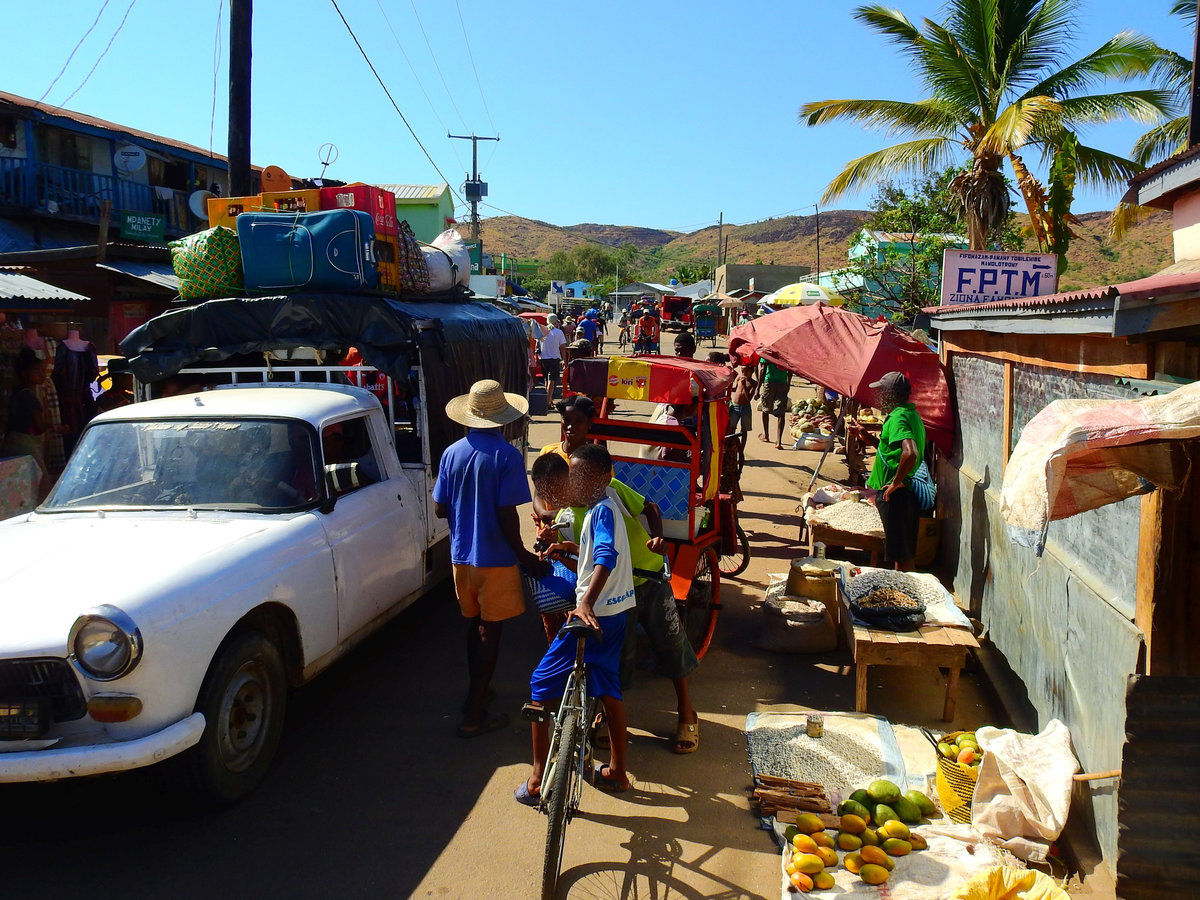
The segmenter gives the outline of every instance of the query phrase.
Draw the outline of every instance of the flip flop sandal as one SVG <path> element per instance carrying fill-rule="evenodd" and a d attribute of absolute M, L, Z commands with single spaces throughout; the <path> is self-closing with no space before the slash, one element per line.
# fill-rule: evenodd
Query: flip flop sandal
<path fill-rule="evenodd" d="M 699 721 L 692 723 L 678 723 L 673 752 L 677 754 L 687 754 L 694 753 L 699 747 Z"/>
<path fill-rule="evenodd" d="M 623 785 L 619 781 L 612 777 L 603 774 L 604 769 L 609 767 L 602 764 L 597 764 L 593 770 L 593 775 L 592 782 L 594 787 L 604 792 L 614 794 L 628 792 L 632 787 L 631 783 Z"/>
<path fill-rule="evenodd" d="M 485 716 L 484 721 L 474 728 L 469 728 L 461 724 L 456 730 L 456 736 L 463 739 L 469 739 L 504 729 L 510 723 L 507 714 L 502 713 L 493 717 Z"/>
<path fill-rule="evenodd" d="M 517 802 L 532 808 L 537 808 L 541 802 L 541 798 L 540 794 L 534 794 L 530 792 L 527 781 L 523 781 L 514 792 L 514 798 Z"/>

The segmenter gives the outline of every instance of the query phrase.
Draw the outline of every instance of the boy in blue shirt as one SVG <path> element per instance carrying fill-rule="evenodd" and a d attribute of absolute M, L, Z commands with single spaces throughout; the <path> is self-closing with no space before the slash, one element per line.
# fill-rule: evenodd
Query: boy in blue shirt
<path fill-rule="evenodd" d="M 624 522 L 616 501 L 607 495 L 612 469 L 611 455 L 601 444 L 584 444 L 571 455 L 567 498 L 546 498 L 550 502 L 564 501 L 563 506 L 582 506 L 588 509 L 581 529 L 577 567 L 576 606 L 568 615 L 568 621 L 577 617 L 603 633 L 601 639 L 588 639 L 585 652 L 589 695 L 602 699 L 611 739 L 611 758 L 608 766 L 597 766 L 593 781 L 598 789 L 621 793 L 631 788 L 626 769 L 626 717 L 621 694 L 619 671 L 627 611 L 635 607 L 632 567 Z M 531 677 L 531 708 L 543 709 L 546 701 L 561 698 L 575 661 L 577 638 L 559 634 L 552 643 Z M 537 806 L 549 748 L 549 721 L 545 718 L 532 724 L 533 772 L 516 790 L 514 797 L 524 805 Z M 552 545 L 547 552 L 558 552 L 558 545 Z"/>

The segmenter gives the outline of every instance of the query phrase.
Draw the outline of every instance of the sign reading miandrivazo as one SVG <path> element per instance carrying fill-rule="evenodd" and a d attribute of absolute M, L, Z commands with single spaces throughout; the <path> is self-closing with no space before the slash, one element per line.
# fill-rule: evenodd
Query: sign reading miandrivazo
<path fill-rule="evenodd" d="M 999 251 L 973 251 L 946 249 L 943 257 L 941 305 L 979 303 L 1018 298 L 1040 296 L 1055 293 L 1057 285 L 1057 254 L 1014 253 Z"/>

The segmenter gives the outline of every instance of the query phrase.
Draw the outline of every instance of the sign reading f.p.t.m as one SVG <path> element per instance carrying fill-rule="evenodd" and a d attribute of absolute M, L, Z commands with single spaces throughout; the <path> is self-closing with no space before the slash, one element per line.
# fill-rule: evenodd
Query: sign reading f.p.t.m
<path fill-rule="evenodd" d="M 944 251 L 941 301 L 942 305 L 987 302 L 1008 299 L 1039 296 L 1055 293 L 1057 286 L 1057 254 L 1012 253 L 1000 251 L 972 251 L 948 249 Z"/>

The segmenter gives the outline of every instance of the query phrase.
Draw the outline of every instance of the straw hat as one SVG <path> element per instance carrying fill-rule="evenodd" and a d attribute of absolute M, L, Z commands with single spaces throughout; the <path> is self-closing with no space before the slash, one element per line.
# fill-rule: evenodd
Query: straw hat
<path fill-rule="evenodd" d="M 497 381 L 489 379 L 474 382 L 469 393 L 454 398 L 446 404 L 446 415 L 454 421 L 467 426 L 485 428 L 502 426 L 520 418 L 528 412 L 528 400 L 519 394 L 505 392 Z"/>

